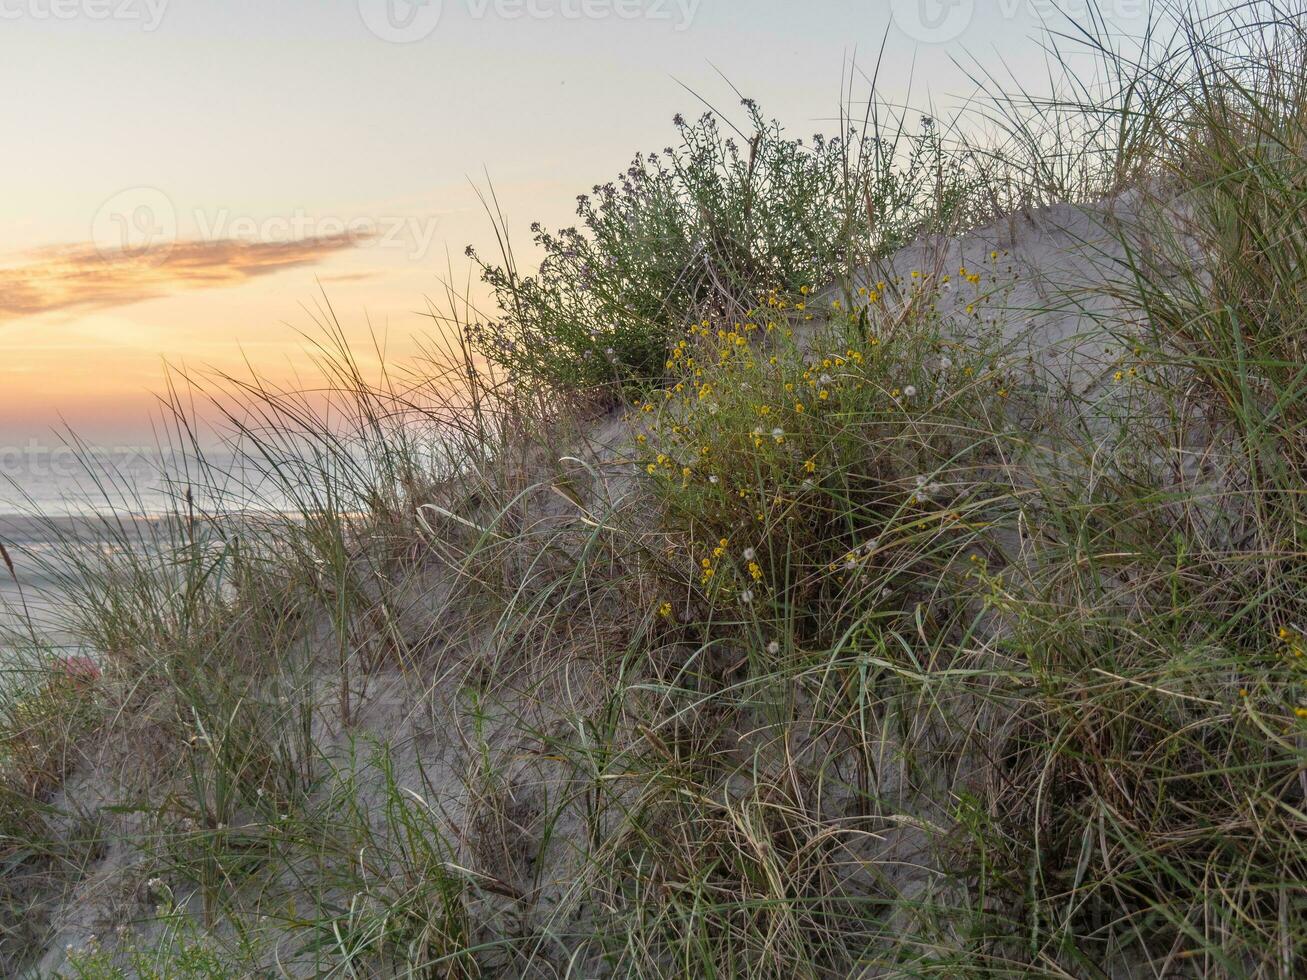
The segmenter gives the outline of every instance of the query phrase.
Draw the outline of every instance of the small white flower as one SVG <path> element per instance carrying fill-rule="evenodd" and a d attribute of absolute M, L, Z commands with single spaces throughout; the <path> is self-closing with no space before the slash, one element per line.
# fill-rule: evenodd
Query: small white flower
<path fill-rule="evenodd" d="M 917 389 L 912 385 L 907 385 L 903 390 L 904 397 L 911 398 L 916 397 Z"/>
<path fill-rule="evenodd" d="M 932 496 L 940 494 L 944 487 L 939 483 L 933 482 L 928 484 L 925 490 L 927 494 Z"/>
<path fill-rule="evenodd" d="M 827 373 L 823 373 L 819 378 L 820 383 L 825 384 L 829 384 L 833 380 L 831 376 Z"/>
<path fill-rule="evenodd" d="M 879 545 L 879 538 L 871 538 L 863 544 L 862 549 L 863 553 L 868 554 L 877 549 Z"/>
<path fill-rule="evenodd" d="M 771 434 L 774 439 L 779 440 L 783 438 L 784 434 L 784 430 L 780 427 L 776 427 L 771 430 Z"/>
<path fill-rule="evenodd" d="M 915 482 L 918 487 L 921 487 L 925 485 L 927 481 L 927 477 L 923 475 L 919 475 L 915 477 Z"/>
<path fill-rule="evenodd" d="M 767 645 L 767 652 L 772 655 L 776 655 L 780 650 L 780 645 L 778 641 L 774 640 Z"/>
<path fill-rule="evenodd" d="M 746 589 L 740 593 L 740 597 L 741 601 L 747 604 L 752 602 L 754 597 L 752 590 Z"/>
<path fill-rule="evenodd" d="M 714 402 L 709 404 L 708 409 L 710 415 L 714 415 L 718 413 L 719 408 L 718 404 Z"/>
<path fill-rule="evenodd" d="M 752 561 L 755 556 L 755 550 L 751 547 L 747 548 L 743 551 L 743 556 L 746 561 Z"/>
<path fill-rule="evenodd" d="M 851 558 L 846 560 L 843 564 L 844 569 L 850 571 L 856 570 L 858 567 L 858 562 L 854 559 Z"/>
<path fill-rule="evenodd" d="M 709 483 L 715 485 L 719 482 L 719 478 L 714 474 L 709 476 Z"/>
<path fill-rule="evenodd" d="M 940 359 L 940 368 L 943 370 L 947 370 L 952 369 L 953 363 L 950 357 L 945 356 Z"/>

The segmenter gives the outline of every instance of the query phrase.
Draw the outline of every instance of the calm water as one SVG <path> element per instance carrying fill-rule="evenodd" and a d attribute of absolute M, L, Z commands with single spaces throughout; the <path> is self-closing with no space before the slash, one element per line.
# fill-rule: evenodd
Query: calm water
<path fill-rule="evenodd" d="M 111 521 L 115 529 L 125 526 L 130 546 L 142 548 L 160 529 L 152 523 L 166 516 L 193 511 L 238 520 L 241 514 L 297 511 L 266 475 L 267 462 L 249 462 L 232 452 L 205 450 L 205 466 L 185 454 L 141 449 L 46 449 L 34 446 L 0 449 L 0 540 L 14 563 L 14 576 L 0 565 L 0 673 L 14 664 L 14 646 L 30 646 L 34 624 L 38 643 L 64 649 L 75 647 L 74 639 L 57 627 L 67 603 L 59 588 L 59 569 L 65 566 L 69 533 L 89 541 L 104 539 L 104 521 Z M 323 483 L 310 451 L 302 457 L 286 457 L 281 468 L 297 494 Z M 332 467 L 347 465 L 354 475 L 369 470 L 362 450 L 357 458 L 343 462 L 338 454 L 331 458 Z M 121 533 L 110 538 L 121 546 Z"/>
<path fill-rule="evenodd" d="M 176 454 L 144 449 L 88 450 L 80 455 L 64 447 L 50 449 L 32 445 L 0 450 L 0 540 L 14 563 L 15 576 L 0 565 L 0 671 L 12 666 L 16 633 L 27 646 L 34 626 L 40 643 L 66 649 L 76 646 L 74 640 L 57 627 L 63 601 L 56 578 L 68 546 L 59 540 L 60 532 L 85 531 L 107 515 L 130 516 L 130 521 L 147 521 L 176 510 L 187 475 L 204 483 L 192 460 Z M 208 460 L 219 470 L 237 474 L 215 492 L 197 494 L 196 505 L 209 510 L 233 508 L 254 498 L 254 493 L 239 477 L 241 469 L 231 453 L 216 453 Z"/>

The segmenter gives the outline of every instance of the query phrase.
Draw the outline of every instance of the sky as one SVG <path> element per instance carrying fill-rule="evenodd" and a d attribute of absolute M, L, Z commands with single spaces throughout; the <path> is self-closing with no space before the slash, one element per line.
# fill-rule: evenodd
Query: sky
<path fill-rule="evenodd" d="M 975 93 L 964 66 L 975 62 L 1029 84 L 1042 78 L 1041 24 L 1067 25 L 1050 0 L 228 0 L 0 0 L 0 130 L 8 136 L 0 165 L 0 450 L 49 443 L 64 423 L 100 445 L 132 445 L 147 441 L 166 366 L 241 373 L 248 363 L 274 379 L 291 379 L 309 368 L 303 333 L 326 298 L 353 339 L 377 332 L 399 360 L 431 326 L 425 297 L 443 295 L 445 278 L 467 285 L 466 244 L 493 251 L 494 235 L 476 192 L 491 183 L 529 264 L 529 223 L 571 224 L 575 195 L 621 171 L 635 150 L 657 150 L 675 140 L 672 115 L 710 105 L 737 112 L 736 88 L 797 134 L 836 130 L 842 90 L 864 99 L 881 42 L 880 96 L 917 105 L 959 105 Z M 1124 32 L 1141 30 L 1149 8 L 1143 0 L 1107 0 L 1103 12 Z M 1074 18 L 1085 11 L 1073 1 L 1062 5 Z"/>

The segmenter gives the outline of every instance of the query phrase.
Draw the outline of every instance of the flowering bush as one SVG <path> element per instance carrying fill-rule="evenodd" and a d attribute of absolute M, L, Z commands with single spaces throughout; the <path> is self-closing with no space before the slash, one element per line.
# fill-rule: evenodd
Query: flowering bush
<path fill-rule="evenodd" d="M 802 284 L 834 282 L 870 254 L 897 248 L 928 216 L 963 206 L 973 182 L 957 163 L 948 163 L 933 121 L 923 120 L 921 132 L 907 139 L 906 151 L 888 138 L 853 130 L 831 140 L 818 135 L 810 142 L 786 136 L 778 123 L 765 121 L 753 101 L 744 101 L 752 134 L 743 145 L 722 133 L 717 117 L 708 113 L 694 123 L 675 117 L 681 143 L 658 154 L 637 155 L 622 177 L 578 198 L 579 225 L 551 233 L 533 224 L 534 241 L 545 254 L 536 275 L 521 275 L 512 262 L 479 264 L 503 314 L 497 322 L 472 327 L 473 344 L 520 382 L 535 382 L 571 388 L 633 382 L 642 385 L 661 379 L 669 345 L 685 322 L 703 314 L 738 317 L 762 290 L 797 291 Z M 906 152 L 908 166 L 895 166 L 896 155 Z"/>
<path fill-rule="evenodd" d="M 911 568 L 918 587 L 926 582 L 918 557 L 964 546 L 977 510 L 975 474 L 969 464 L 986 443 L 979 433 L 1000 429 L 1010 383 L 985 340 L 954 341 L 935 314 L 934 284 L 916 279 L 863 286 L 852 310 L 838 300 L 819 315 L 811 311 L 812 292 L 805 286 L 791 296 L 772 291 L 743 320 L 694 323 L 666 359 L 669 382 L 638 405 L 630 416 L 642 471 L 653 482 L 671 521 L 686 536 L 688 553 L 670 554 L 672 571 L 688 569 L 683 586 L 707 599 L 731 602 L 754 616 L 801 606 L 828 630 L 842 624 L 830 610 L 866 593 L 892 593 Z"/>

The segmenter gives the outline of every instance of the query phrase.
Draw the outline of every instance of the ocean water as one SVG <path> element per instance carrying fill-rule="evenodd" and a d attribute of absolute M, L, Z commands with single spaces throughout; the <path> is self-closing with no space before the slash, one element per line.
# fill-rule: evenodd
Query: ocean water
<path fill-rule="evenodd" d="M 59 571 L 67 567 L 68 535 L 95 539 L 97 526 L 107 519 L 126 527 L 140 526 L 185 507 L 185 486 L 198 481 L 199 485 L 213 484 L 212 472 L 233 474 L 218 488 L 207 491 L 192 490 L 193 505 L 211 511 L 251 505 L 259 494 L 240 478 L 241 466 L 232 453 L 205 454 L 213 469 L 200 474 L 194 460 L 178 453 L 145 448 L 49 448 L 31 444 L 25 447 L 0 449 L 0 542 L 14 568 L 0 563 L 0 672 L 17 670 L 28 658 L 14 651 L 37 648 L 86 653 L 61 625 L 67 620 L 68 598 L 59 588 Z"/>
<path fill-rule="evenodd" d="M 189 453 L 145 448 L 44 448 L 33 445 L 17 449 L 0 449 L 0 541 L 14 569 L 0 563 L 0 675 L 24 658 L 15 651 L 43 648 L 94 656 L 94 651 L 83 649 L 64 627 L 69 618 L 70 598 L 60 587 L 60 572 L 69 568 L 70 538 L 81 548 L 131 548 L 143 553 L 166 536 L 158 521 L 189 513 L 239 522 L 244 515 L 299 511 L 268 475 L 269 464 L 259 456 L 251 459 L 228 450 L 204 450 L 202 461 Z M 281 445 L 280 469 L 296 495 L 323 484 L 322 461 L 308 446 L 300 457 Z M 368 455 L 361 446 L 356 457 L 343 457 L 337 445 L 325 463 L 334 469 L 347 468 L 353 479 L 369 472 Z"/>

